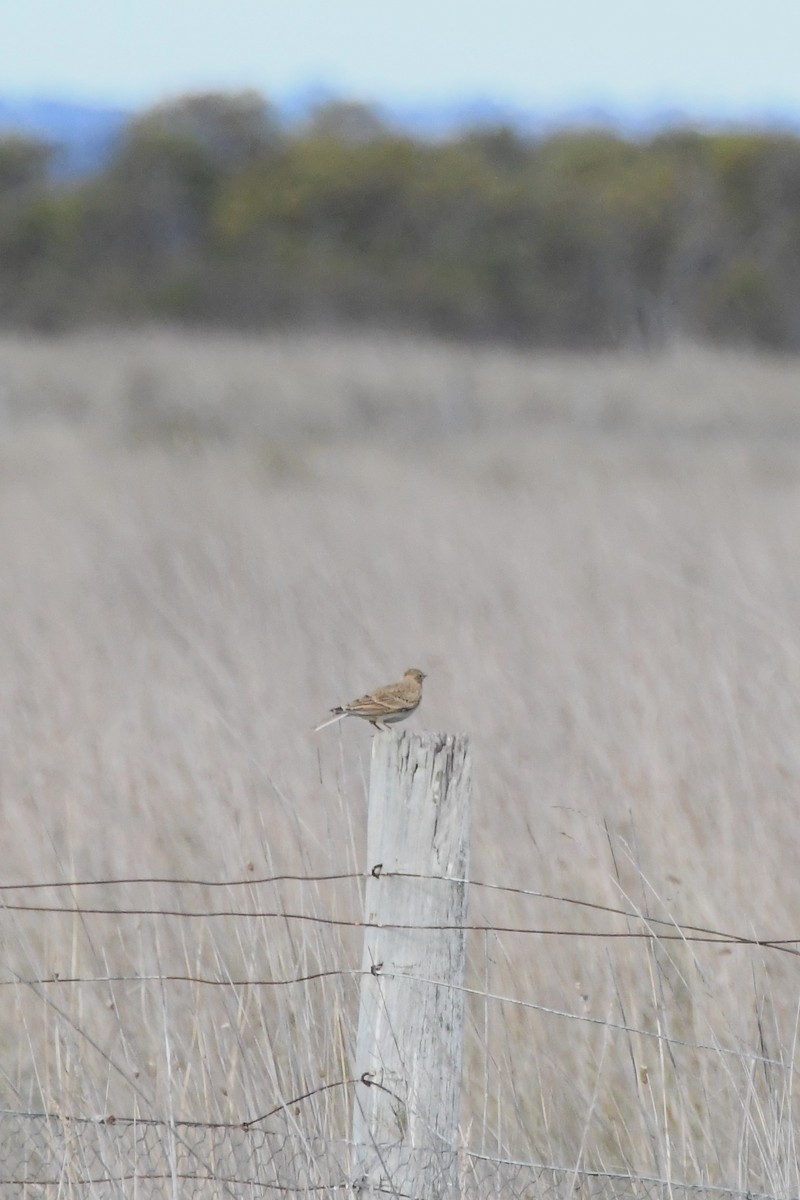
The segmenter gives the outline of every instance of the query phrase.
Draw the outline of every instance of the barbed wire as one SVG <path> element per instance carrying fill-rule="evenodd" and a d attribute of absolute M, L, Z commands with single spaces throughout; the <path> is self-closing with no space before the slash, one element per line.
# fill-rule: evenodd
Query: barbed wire
<path fill-rule="evenodd" d="M 52 1120 L 75 1126 L 130 1126 L 159 1128 L 179 1130 L 184 1129 L 254 1131 L 256 1126 L 281 1112 L 292 1109 L 302 1102 L 336 1089 L 350 1087 L 358 1084 L 384 1092 L 402 1104 L 406 1102 L 366 1071 L 360 1076 L 342 1079 L 319 1085 L 285 1101 L 281 1101 L 259 1116 L 232 1122 L 217 1122 L 182 1119 L 170 1119 L 136 1116 L 119 1116 L 114 1114 L 92 1117 L 75 1117 L 53 1112 L 40 1112 L 0 1109 L 0 1117 L 11 1117 L 47 1121 Z"/>
<path fill-rule="evenodd" d="M 218 1122 L 186 1119 L 175 1119 L 109 1114 L 102 1116 L 70 1116 L 63 1113 L 24 1111 L 0 1108 L 0 1117 L 15 1117 L 39 1120 L 53 1120 L 76 1126 L 140 1126 L 174 1129 L 234 1130 L 247 1132 L 257 1125 L 280 1112 L 293 1108 L 302 1102 L 329 1091 L 361 1083 L 369 1087 L 374 1086 L 384 1091 L 388 1090 L 368 1076 L 362 1076 L 333 1081 L 320 1085 L 286 1101 L 281 1101 L 259 1116 L 238 1121 Z"/>

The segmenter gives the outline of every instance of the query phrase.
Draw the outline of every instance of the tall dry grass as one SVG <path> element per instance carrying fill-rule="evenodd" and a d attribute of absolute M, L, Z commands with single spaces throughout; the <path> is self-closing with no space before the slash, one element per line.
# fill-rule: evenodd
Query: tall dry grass
<path fill-rule="evenodd" d="M 5 338 L 0 344 L 0 849 L 3 883 L 158 875 L 214 880 L 363 869 L 367 728 L 307 732 L 328 707 L 415 664 L 429 671 L 421 722 L 473 735 L 477 770 L 472 877 L 758 937 L 800 937 L 796 831 L 800 764 L 800 364 L 682 348 L 664 357 L 551 358 L 413 342 L 297 337 L 253 341 L 153 333 L 44 341 Z M 463 1137 L 480 1152 L 797 1194 L 794 1063 L 800 976 L 797 957 L 767 948 L 583 937 L 580 931 L 642 932 L 646 921 L 476 889 L 471 898 L 474 920 L 572 931 L 577 936 L 475 935 L 470 946 L 470 987 L 532 1005 L 470 997 Z M 3 911 L 0 1107 L 241 1121 L 350 1072 L 358 985 L 352 974 L 277 988 L 158 982 L 160 975 L 267 980 L 359 965 L 359 943 L 345 931 L 247 916 L 270 907 L 354 917 L 360 908 L 356 884 L 183 888 L 155 883 L 135 888 L 4 894 L 4 902 L 235 911 L 230 918 L 72 916 Z M 346 1135 L 352 1093 L 331 1089 L 278 1118 L 297 1134 Z M 133 977 L 107 983 L 24 983 L 53 977 Z"/>

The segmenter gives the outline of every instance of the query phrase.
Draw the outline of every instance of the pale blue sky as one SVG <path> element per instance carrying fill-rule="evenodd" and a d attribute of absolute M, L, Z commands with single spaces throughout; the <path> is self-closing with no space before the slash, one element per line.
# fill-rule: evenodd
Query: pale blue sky
<path fill-rule="evenodd" d="M 800 0 L 402 0 L 0 0 L 0 93 L 141 104 L 187 90 L 253 86 L 277 98 L 318 84 L 358 98 L 401 102 L 480 96 L 551 111 L 577 104 L 595 103 L 637 110 L 673 106 L 691 113 L 745 116 L 777 109 L 800 112 Z"/>

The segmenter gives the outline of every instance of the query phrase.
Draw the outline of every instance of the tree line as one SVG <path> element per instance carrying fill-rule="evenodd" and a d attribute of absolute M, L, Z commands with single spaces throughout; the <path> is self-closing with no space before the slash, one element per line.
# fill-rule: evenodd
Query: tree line
<path fill-rule="evenodd" d="M 369 326 L 553 347 L 656 345 L 675 336 L 793 350 L 800 348 L 800 138 L 778 132 L 667 130 L 647 139 L 630 139 L 603 129 L 555 132 L 535 139 L 507 127 L 472 129 L 446 140 L 427 141 L 390 128 L 367 106 L 338 102 L 324 105 L 301 126 L 287 130 L 263 96 L 251 93 L 188 96 L 155 107 L 131 119 L 98 172 L 66 183 L 51 172 L 54 148 L 22 136 L 0 138 L 0 325 L 56 331 L 79 325 L 153 320 L 259 329 L 288 325 Z"/>

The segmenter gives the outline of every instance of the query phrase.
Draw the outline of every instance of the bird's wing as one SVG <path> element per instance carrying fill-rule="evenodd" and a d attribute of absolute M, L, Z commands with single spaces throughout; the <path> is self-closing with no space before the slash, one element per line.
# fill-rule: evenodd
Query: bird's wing
<path fill-rule="evenodd" d="M 391 704 L 398 707 L 405 707 L 417 705 L 421 698 L 421 685 L 414 680 L 405 679 L 400 682 L 378 690 L 372 694 L 374 699 Z"/>
<path fill-rule="evenodd" d="M 358 715 L 378 717 L 391 714 L 408 707 L 410 701 L 403 694 L 402 685 L 391 685 L 367 694 L 351 702 L 345 706 L 347 711 Z"/>

